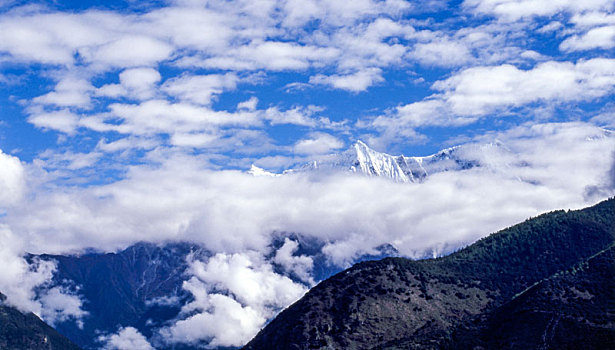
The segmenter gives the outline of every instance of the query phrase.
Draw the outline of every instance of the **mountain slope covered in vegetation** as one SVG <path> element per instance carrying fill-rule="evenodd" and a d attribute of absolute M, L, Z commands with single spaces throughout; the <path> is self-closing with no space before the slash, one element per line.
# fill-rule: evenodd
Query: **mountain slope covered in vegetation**
<path fill-rule="evenodd" d="M 298 349 L 418 349 L 455 348 L 551 348 L 549 341 L 569 349 L 575 342 L 597 340 L 600 344 L 612 342 L 615 335 L 614 296 L 609 284 L 600 278 L 612 275 L 613 257 L 612 253 L 615 231 L 615 199 L 610 199 L 589 208 L 577 211 L 558 211 L 542 215 L 491 235 L 462 250 L 442 258 L 416 261 L 400 258 L 389 258 L 378 261 L 361 263 L 317 285 L 300 300 L 284 311 L 247 344 L 245 349 L 271 349 L 275 348 Z M 588 314 L 574 312 L 575 307 L 586 304 Z M 585 303 L 577 304 L 568 294 L 570 290 Z M 526 338 L 522 335 L 529 331 L 542 332 Z M 569 338 L 556 335 L 574 332 Z M 525 338 L 527 343 L 513 342 Z M 524 323 L 523 329 L 516 323 Z"/>

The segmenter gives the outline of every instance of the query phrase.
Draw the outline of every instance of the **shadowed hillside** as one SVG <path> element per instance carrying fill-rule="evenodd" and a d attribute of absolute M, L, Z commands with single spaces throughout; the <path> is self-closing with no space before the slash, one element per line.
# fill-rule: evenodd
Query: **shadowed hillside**
<path fill-rule="evenodd" d="M 418 261 L 398 258 L 391 258 L 359 264 L 321 283 L 276 318 L 247 345 L 244 349 L 398 349 L 475 348 L 476 346 L 496 349 L 517 338 L 527 339 L 518 348 L 538 348 L 552 341 L 567 349 L 567 338 L 573 345 L 590 337 L 601 342 L 611 342 L 615 333 L 615 321 L 612 307 L 615 300 L 609 285 L 602 282 L 600 276 L 612 276 L 612 247 L 614 239 L 615 200 L 611 199 L 586 209 L 577 211 L 558 211 L 542 215 L 491 235 L 460 251 L 443 258 Z M 588 314 L 576 313 L 572 310 L 577 304 L 567 297 L 555 297 L 571 289 L 587 302 Z M 543 332 L 548 327 L 546 338 L 525 332 Z M 566 311 L 560 316 L 554 314 L 560 307 Z M 575 337 L 556 336 L 572 332 Z M 547 303 L 541 296 L 551 296 Z M 525 328 L 519 328 L 515 323 L 523 323 Z"/>
<path fill-rule="evenodd" d="M 24 314 L 15 308 L 3 304 L 6 297 L 0 293 L 0 349 L 22 350 L 78 350 L 79 348 L 44 322 L 33 313 Z"/>

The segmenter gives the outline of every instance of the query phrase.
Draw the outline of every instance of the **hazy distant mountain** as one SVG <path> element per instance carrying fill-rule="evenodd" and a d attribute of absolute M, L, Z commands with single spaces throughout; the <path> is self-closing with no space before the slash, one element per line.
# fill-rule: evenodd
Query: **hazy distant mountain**
<path fill-rule="evenodd" d="M 0 349 L 22 350 L 76 350 L 80 348 L 72 343 L 65 337 L 44 322 L 33 313 L 23 313 L 17 309 L 3 304 L 6 297 L 0 293 Z"/>
<path fill-rule="evenodd" d="M 78 292 L 84 301 L 83 309 L 89 314 L 83 317 L 83 327 L 71 320 L 57 323 L 56 327 L 60 332 L 85 349 L 98 349 L 102 344 L 98 339 L 101 334 L 111 334 L 117 332 L 119 327 L 133 327 L 150 340 L 160 328 L 177 318 L 183 306 L 192 300 L 192 295 L 182 288 L 182 284 L 191 277 L 185 272 L 189 268 L 188 255 L 205 261 L 211 254 L 200 245 L 189 243 L 175 243 L 159 245 L 148 243 L 139 243 L 119 252 L 103 254 L 99 253 L 92 253 L 79 256 L 41 255 L 41 259 L 51 259 L 57 261 L 57 270 L 53 280 L 59 284 L 67 283 L 80 287 Z M 296 234 L 280 234 L 273 242 L 273 253 L 283 245 L 284 239 L 290 237 L 299 244 L 296 254 L 309 256 L 314 260 L 313 277 L 318 281 L 339 272 L 341 268 L 331 265 L 321 250 L 325 243 L 314 239 L 309 239 Z M 381 258 L 398 255 L 397 251 L 390 244 L 376 248 L 377 254 L 360 256 L 356 261 Z M 170 345 L 169 349 L 191 349 L 196 347 L 177 345 Z M 299 278 L 291 274 L 288 276 L 299 283 Z"/>
<path fill-rule="evenodd" d="M 410 157 L 402 155 L 395 156 L 373 150 L 361 141 L 357 141 L 348 149 L 342 152 L 319 157 L 309 162 L 287 170 L 282 174 L 313 172 L 348 172 L 386 178 L 402 183 L 415 182 L 420 182 L 430 175 L 440 172 L 466 170 L 474 167 L 485 166 L 481 160 L 489 155 L 494 149 L 500 152 L 508 152 L 500 143 L 493 143 L 482 145 L 466 145 L 449 148 L 432 155 L 423 157 Z M 270 172 L 253 165 L 248 173 L 257 176 L 278 176 L 283 175 Z"/>
<path fill-rule="evenodd" d="M 95 253 L 78 256 L 42 255 L 41 259 L 52 259 L 56 261 L 58 268 L 53 280 L 59 283 L 69 282 L 79 287 L 79 293 L 84 299 L 84 308 L 89 314 L 84 317 L 82 328 L 73 321 L 60 322 L 56 326 L 57 330 L 85 349 L 98 349 L 102 344 L 97 340 L 101 334 L 115 333 L 120 326 L 132 326 L 147 337 L 151 336 L 154 330 L 166 321 L 177 316 L 181 307 L 189 297 L 188 293 L 181 288 L 183 282 L 187 277 L 183 275 L 188 265 L 186 260 L 187 254 L 207 255 L 202 249 L 194 244 L 182 243 L 161 246 L 145 243 L 139 243 L 120 252 L 104 254 Z"/>
<path fill-rule="evenodd" d="M 600 349 L 615 348 L 615 280 L 613 250 L 615 227 L 615 198 L 590 208 L 571 212 L 559 211 L 546 214 L 491 235 L 460 251 L 443 258 L 415 261 L 399 258 L 393 258 L 361 263 L 317 285 L 300 300 L 281 313 L 248 344 L 244 349 L 579 349 Z"/>

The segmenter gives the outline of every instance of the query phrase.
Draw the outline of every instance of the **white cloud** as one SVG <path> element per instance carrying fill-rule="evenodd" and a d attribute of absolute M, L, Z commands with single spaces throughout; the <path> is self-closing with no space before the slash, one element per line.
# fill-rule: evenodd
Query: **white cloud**
<path fill-rule="evenodd" d="M 75 170 L 90 167 L 96 163 L 100 158 L 101 154 L 97 152 L 83 153 L 74 153 L 69 151 L 61 153 L 48 150 L 40 153 L 37 159 L 41 161 L 41 165 L 48 169 L 52 169 L 61 171 L 64 170 Z"/>
<path fill-rule="evenodd" d="M 611 13 L 604 12 L 598 11 L 589 12 L 575 15 L 569 20 L 576 26 L 582 28 L 588 28 L 609 24 L 615 24 L 615 14 Z"/>
<path fill-rule="evenodd" d="M 223 75 L 219 74 L 205 75 L 196 76 L 190 75 L 186 75 L 166 81 L 162 86 L 162 90 L 171 96 L 180 100 L 202 105 L 210 105 L 214 96 L 226 91 L 235 89 L 239 79 L 236 74 L 228 73 Z"/>
<path fill-rule="evenodd" d="M 40 62 L 44 64 L 62 64 L 67 65 L 72 63 L 74 59 L 74 53 L 77 48 L 84 45 L 98 44 L 102 43 L 105 30 L 98 27 L 93 27 L 86 16 L 43 13 L 33 14 L 17 14 L 13 13 L 0 18 L 0 50 L 9 53 L 14 60 Z"/>
<path fill-rule="evenodd" d="M 258 103 L 258 98 L 257 98 L 253 96 L 249 99 L 245 101 L 241 102 L 237 105 L 237 110 L 255 111 Z"/>
<path fill-rule="evenodd" d="M 44 294 L 37 299 L 41 303 L 42 307 L 40 316 L 47 323 L 52 326 L 56 324 L 56 322 L 63 322 L 72 319 L 77 320 L 79 327 L 83 327 L 82 318 L 88 314 L 88 313 L 82 310 L 82 301 L 79 296 L 75 295 L 65 288 L 59 287 L 53 287 L 44 291 Z"/>
<path fill-rule="evenodd" d="M 155 90 L 156 85 L 161 79 L 160 73 L 156 70 L 151 68 L 135 68 L 124 70 L 119 76 L 121 85 L 128 91 L 128 95 L 137 97 L 139 99 L 146 99 L 155 95 L 154 88 Z"/>
<path fill-rule="evenodd" d="M 563 26 L 563 24 L 561 22 L 557 21 L 553 21 L 541 27 L 536 31 L 539 33 L 547 33 L 554 32 L 561 29 Z"/>
<path fill-rule="evenodd" d="M 203 59 L 198 61 L 182 60 L 179 64 L 201 66 L 207 68 L 213 68 L 231 70 L 248 70 L 267 69 L 273 71 L 296 70 L 303 70 L 309 68 L 312 64 L 316 64 L 332 60 L 339 55 L 339 51 L 335 48 L 330 48 L 313 46 L 301 45 L 295 43 L 272 41 L 258 41 L 247 45 L 235 48 L 231 48 L 222 55 Z"/>
<path fill-rule="evenodd" d="M 522 70 L 510 65 L 504 65 L 492 67 L 478 67 L 465 70 L 444 81 L 436 82 L 433 87 L 437 90 L 443 91 L 446 100 L 451 106 L 453 113 L 464 115 L 481 115 L 491 112 L 500 107 L 515 107 L 538 101 L 555 102 L 578 101 L 590 100 L 610 94 L 615 84 L 615 60 L 598 58 L 585 61 L 580 61 L 575 64 L 568 62 L 556 62 L 552 61 L 541 63 L 530 70 Z"/>
<path fill-rule="evenodd" d="M 314 106 L 308 106 L 306 107 L 296 107 L 286 110 L 281 110 L 276 107 L 270 107 L 263 112 L 261 117 L 265 120 L 269 121 L 271 125 L 290 124 L 302 126 L 314 127 L 320 124 L 318 120 L 311 117 L 322 110 L 318 107 Z"/>
<path fill-rule="evenodd" d="M 598 48 L 606 50 L 615 47 L 615 25 L 604 26 L 593 28 L 581 35 L 575 35 L 568 38 L 560 44 L 560 49 L 564 51 L 576 51 L 589 50 Z"/>
<path fill-rule="evenodd" d="M 568 12 L 574 14 L 589 11 L 614 9 L 613 1 L 607 0 L 588 0 L 584 1 L 568 0 L 555 0 L 551 1 L 545 0 L 465 0 L 462 5 L 474 12 L 494 15 L 502 19 L 511 21 L 518 20 L 525 17 L 542 16 L 550 16 L 560 12 Z"/>
<path fill-rule="evenodd" d="M 160 331 L 168 343 L 194 343 L 207 340 L 209 347 L 224 346 L 241 346 L 254 336 L 267 320 L 282 308 L 296 300 L 305 293 L 306 287 L 295 283 L 287 277 L 275 273 L 270 265 L 262 260 L 260 253 L 250 252 L 241 254 L 217 254 L 205 262 L 197 260 L 192 261 L 190 271 L 194 276 L 184 283 L 184 288 L 193 294 L 195 300 L 183 307 L 182 313 L 189 316 L 179 320 L 171 326 Z"/>
<path fill-rule="evenodd" d="M 154 349 L 144 336 L 136 329 L 132 327 L 126 327 L 120 329 L 116 334 L 105 336 L 101 336 L 98 340 L 105 343 L 104 348 L 106 350 L 152 350 Z"/>
<path fill-rule="evenodd" d="M 156 70 L 152 68 L 135 68 L 127 69 L 120 73 L 119 76 L 120 84 L 107 84 L 102 86 L 96 90 L 96 95 L 101 96 L 115 98 L 125 97 L 126 98 L 133 98 L 139 100 L 145 100 L 154 97 L 156 94 L 156 88 L 161 79 L 160 73 Z"/>
<path fill-rule="evenodd" d="M 233 171 L 212 172 L 206 169 L 207 162 L 180 153 L 161 157 L 159 167 L 132 166 L 125 180 L 89 188 L 44 192 L 11 210 L 3 220 L 29 240 L 29 251 L 57 253 L 93 246 L 111 250 L 141 240 L 160 242 L 170 239 L 201 242 L 211 251 L 229 253 L 250 250 L 265 251 L 273 231 L 297 232 L 331 242 L 344 241 L 351 233 L 362 238 L 352 240 L 353 249 L 366 251 L 383 243 L 395 243 L 403 254 L 418 255 L 438 243 L 456 244 L 472 241 L 482 235 L 543 211 L 565 206 L 584 206 L 592 201 L 584 197 L 585 187 L 597 184 L 608 170 L 614 138 L 603 136 L 603 130 L 584 124 L 547 124 L 515 129 L 496 136 L 519 157 L 501 172 L 480 168 L 458 173 L 437 174 L 424 183 L 402 185 L 374 179 L 349 176 L 325 176 L 314 181 L 308 176 L 257 177 Z M 442 220 L 439 213 L 446 213 L 456 220 Z M 447 232 L 446 236 L 434 235 L 433 232 Z M 412 198 L 430 198 L 418 202 Z"/>
<path fill-rule="evenodd" d="M 5 225 L 0 225 L 0 237 L 3 243 L 0 247 L 0 262 L 3 267 L 3 272 L 0 276 L 0 292 L 6 295 L 8 303 L 24 311 L 31 311 L 41 316 L 42 305 L 35 300 L 35 288 L 51 280 L 55 267 L 55 263 L 51 261 L 43 261 L 37 260 L 31 266 L 22 256 L 24 253 L 24 243 L 19 235 L 15 235 L 9 227 Z"/>
<path fill-rule="evenodd" d="M 7 296 L 7 303 L 25 312 L 33 312 L 51 325 L 59 321 L 74 320 L 81 325 L 81 318 L 87 314 L 81 308 L 82 302 L 79 297 L 64 287 L 43 288 L 50 283 L 56 268 L 55 261 L 34 259 L 29 263 L 24 257 L 26 244 L 23 236 L 14 234 L 8 226 L 0 223 L 0 239 L 3 243 L 0 247 L 0 261 L 3 271 L 0 275 L 0 292 Z"/>
<path fill-rule="evenodd" d="M 309 83 L 313 84 L 328 85 L 338 89 L 347 90 L 353 92 L 357 92 L 364 91 L 371 86 L 384 80 L 381 75 L 382 73 L 381 69 L 377 68 L 368 69 L 345 75 L 336 75 L 326 76 L 321 74 L 310 77 Z"/>
<path fill-rule="evenodd" d="M 266 320 L 253 309 L 248 306 L 244 307 L 239 303 L 226 295 L 218 294 L 206 294 L 201 297 L 197 297 L 197 302 L 209 311 L 197 313 L 184 319 L 178 321 L 170 327 L 161 330 L 161 334 L 167 343 L 197 343 L 201 341 L 207 341 L 210 347 L 225 346 L 242 346 L 253 337 L 264 324 Z M 189 283 L 198 283 L 189 280 L 184 286 L 187 290 L 192 288 Z"/>
<path fill-rule="evenodd" d="M 146 36 L 136 35 L 128 35 L 101 46 L 82 49 L 79 51 L 86 61 L 90 61 L 96 64 L 115 67 L 133 67 L 153 65 L 159 62 L 170 58 L 174 50 L 172 46 L 160 40 Z"/>
<path fill-rule="evenodd" d="M 84 108 L 89 107 L 91 102 L 90 97 L 90 92 L 94 89 L 88 80 L 68 76 L 60 80 L 53 91 L 33 99 L 33 102 L 48 105 L 52 105 L 60 107 L 79 107 Z"/>
<path fill-rule="evenodd" d="M 210 133 L 176 133 L 171 136 L 170 143 L 175 146 L 201 148 L 211 146 L 215 146 L 215 142 L 219 141 L 218 135 Z"/>
<path fill-rule="evenodd" d="M 121 118 L 124 122 L 120 124 L 114 122 L 104 125 L 110 129 L 123 133 L 136 135 L 169 134 L 176 132 L 191 132 L 206 131 L 221 126 L 255 126 L 262 123 L 254 113 L 232 113 L 214 110 L 186 103 L 172 103 L 166 100 L 151 100 L 138 104 L 111 104 L 108 119 Z"/>
<path fill-rule="evenodd" d="M 394 0 L 380 1 L 366 0 L 362 0 L 350 2 L 341 2 L 333 0 L 312 0 L 304 1 L 294 0 L 284 1 L 284 9 L 285 15 L 283 23 L 287 26 L 292 27 L 299 27 L 314 19 L 321 19 L 329 25 L 336 26 L 351 24 L 360 19 L 380 13 L 386 13 L 392 15 L 400 14 L 410 9 L 412 5 L 404 1 Z"/>
<path fill-rule="evenodd" d="M 591 122 L 612 129 L 610 130 L 615 129 L 615 108 L 611 107 L 610 108 L 606 108 L 598 114 L 595 116 L 591 118 Z"/>
<path fill-rule="evenodd" d="M 85 11 L 81 13 L 69 14 L 32 10 L 14 11 L 11 16 L 0 17 L 0 51 L 4 51 L 12 60 L 48 64 L 61 64 L 71 69 L 78 63 L 93 71 L 100 71 L 156 65 L 177 58 L 173 64 L 188 68 L 201 67 L 235 71 L 265 69 L 270 71 L 303 70 L 312 67 L 339 66 L 341 74 L 332 74 L 333 86 L 356 91 L 349 85 L 351 80 L 365 87 L 381 80 L 377 68 L 399 63 L 407 49 L 401 44 L 385 42 L 394 37 L 406 37 L 415 31 L 412 27 L 394 20 L 411 8 L 407 2 L 399 0 L 376 1 L 363 0 L 343 5 L 335 1 L 272 1 L 266 6 L 262 3 L 257 7 L 242 1 L 223 2 L 219 1 L 210 2 L 207 7 L 196 3 L 176 2 L 170 6 L 153 10 L 139 15 L 124 15 L 108 11 Z M 303 26 L 306 22 L 319 18 L 319 28 L 308 34 Z M 114 95 L 113 86 L 107 86 L 102 93 L 108 96 Z"/>
<path fill-rule="evenodd" d="M 580 101 L 591 101 L 611 94 L 615 87 L 615 60 L 602 58 L 583 60 L 576 63 L 551 61 L 540 63 L 531 69 L 524 70 L 508 64 L 496 66 L 482 66 L 465 69 L 445 80 L 435 82 L 431 88 L 440 92 L 420 101 L 398 107 L 389 115 L 379 116 L 372 122 L 371 126 L 384 130 L 388 138 L 390 133 L 396 134 L 408 129 L 431 125 L 444 126 L 451 125 L 456 126 L 470 124 L 481 118 L 494 114 L 499 117 L 512 109 L 539 102 L 548 106 Z"/>
<path fill-rule="evenodd" d="M 75 114 L 65 109 L 61 110 L 48 112 L 39 110 L 35 110 L 31 112 L 28 121 L 37 127 L 49 130 L 55 130 L 67 134 L 74 134 L 78 127 L 79 117 Z"/>
<path fill-rule="evenodd" d="M 284 244 L 277 250 L 273 260 L 273 262 L 282 266 L 287 273 L 296 275 L 302 282 L 306 283 L 310 286 L 314 286 L 315 282 L 312 276 L 312 271 L 314 264 L 313 260 L 311 257 L 304 255 L 297 256 L 295 255 L 300 245 L 295 241 L 285 237 Z"/>
<path fill-rule="evenodd" d="M 333 136 L 329 134 L 317 132 L 308 135 L 308 138 L 299 141 L 294 145 L 293 149 L 295 153 L 302 154 L 312 155 L 329 153 L 334 150 L 342 148 L 344 145 L 342 141 Z"/>
<path fill-rule="evenodd" d="M 20 160 L 16 157 L 4 153 L 0 149 L 0 209 L 5 206 L 15 203 L 21 199 L 25 190 L 25 170 Z"/>
<path fill-rule="evenodd" d="M 427 65 L 434 66 L 448 67 L 453 66 L 460 66 L 468 62 L 473 58 L 467 46 L 460 42 L 445 40 L 440 41 L 434 41 L 426 43 L 420 43 L 414 46 L 414 50 L 410 54 L 411 57 Z"/>
<path fill-rule="evenodd" d="M 209 259 L 206 263 L 196 260 L 192 262 L 190 272 L 200 280 L 215 289 L 230 292 L 241 304 L 248 305 L 257 310 L 272 312 L 269 308 L 280 308 L 295 300 L 306 291 L 305 287 L 292 281 L 287 277 L 278 274 L 274 272 L 271 265 L 261 260 L 260 254 L 227 254 L 219 253 Z M 265 316 L 270 317 L 270 314 Z"/>

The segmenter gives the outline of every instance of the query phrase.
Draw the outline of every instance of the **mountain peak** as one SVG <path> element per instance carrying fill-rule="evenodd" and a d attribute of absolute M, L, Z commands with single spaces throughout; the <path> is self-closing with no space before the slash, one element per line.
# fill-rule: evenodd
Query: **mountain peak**
<path fill-rule="evenodd" d="M 268 171 L 253 164 L 252 164 L 250 170 L 249 168 L 248 173 L 254 176 L 268 176 L 273 177 L 280 176 L 280 174 L 276 174 Z"/>
<path fill-rule="evenodd" d="M 406 183 L 411 182 L 421 182 L 431 174 L 447 171 L 463 170 L 482 165 L 471 155 L 477 151 L 463 152 L 469 146 L 456 146 L 442 150 L 432 155 L 423 157 L 408 157 L 403 155 L 395 156 L 374 150 L 361 140 L 357 140 L 349 148 L 342 152 L 319 157 L 294 168 L 286 170 L 281 174 L 272 173 L 253 165 L 247 173 L 257 176 L 278 176 L 291 173 L 324 171 L 329 172 L 348 172 L 360 174 L 372 177 L 382 177 L 398 182 Z"/>
<path fill-rule="evenodd" d="M 362 140 L 358 140 L 354 142 L 353 147 L 356 149 L 367 149 L 371 150 L 371 148 L 365 143 Z"/>

